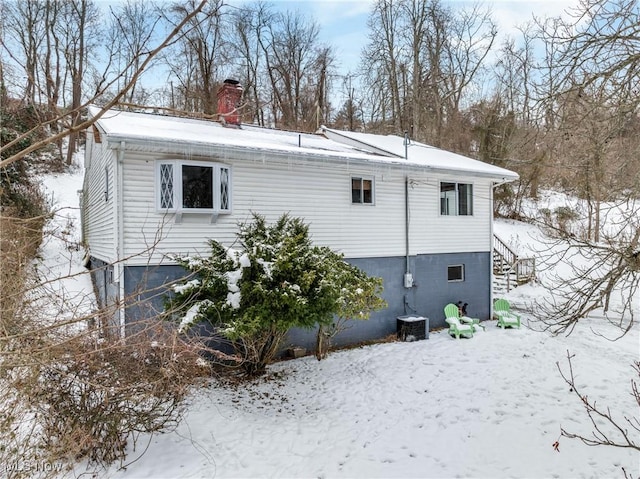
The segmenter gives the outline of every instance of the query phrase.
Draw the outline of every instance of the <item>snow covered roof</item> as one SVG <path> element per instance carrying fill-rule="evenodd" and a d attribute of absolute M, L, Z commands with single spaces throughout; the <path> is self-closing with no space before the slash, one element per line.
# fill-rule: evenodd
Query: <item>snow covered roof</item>
<path fill-rule="evenodd" d="M 486 163 L 429 145 L 412 140 L 407 141 L 402 137 L 395 135 L 382 135 L 334 130 L 322 126 L 323 133 L 332 140 L 345 143 L 358 148 L 398 158 L 433 169 L 445 168 L 449 171 L 453 170 L 487 175 L 494 175 L 505 180 L 514 180 L 519 177 L 515 172 Z"/>
<path fill-rule="evenodd" d="M 109 110 L 97 122 L 109 142 L 138 142 L 150 149 L 154 144 L 176 149 L 187 147 L 218 147 L 260 152 L 269 152 L 353 162 L 368 162 L 414 168 L 447 174 L 462 174 L 490 178 L 496 181 L 513 181 L 519 177 L 514 172 L 430 146 L 412 141 L 408 147 L 408 157 L 405 158 L 404 137 L 338 131 L 322 127 L 321 134 L 301 133 L 243 125 L 241 129 L 224 127 L 218 122 L 154 114 Z M 94 117 L 100 110 L 96 107 L 89 107 L 89 114 Z"/>

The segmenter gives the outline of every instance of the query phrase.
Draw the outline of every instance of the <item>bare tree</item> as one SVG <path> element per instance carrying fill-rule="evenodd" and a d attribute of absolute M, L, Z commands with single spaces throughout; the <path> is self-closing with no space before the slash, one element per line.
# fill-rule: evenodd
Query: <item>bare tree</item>
<path fill-rule="evenodd" d="M 143 51 L 148 50 L 162 18 L 157 8 L 151 3 L 145 0 L 127 0 L 126 2 L 110 8 L 111 16 L 111 22 L 107 34 L 107 46 L 110 50 L 110 56 L 117 57 L 116 70 L 122 73 L 122 82 L 125 84 L 129 82 L 131 77 L 139 68 L 143 58 Z M 136 82 L 122 100 L 126 102 L 142 104 L 146 103 L 147 98 L 139 94 L 140 87 Z"/>
<path fill-rule="evenodd" d="M 458 11 L 451 25 L 451 30 L 447 35 L 450 39 L 455 37 L 456 41 L 450 42 L 445 52 L 446 57 L 445 64 L 448 68 L 444 70 L 442 80 L 445 86 L 443 97 L 447 110 L 448 131 L 454 131 L 456 135 L 460 135 L 460 129 L 455 127 L 459 123 L 459 117 L 463 100 L 468 93 L 469 88 L 483 67 L 485 59 L 491 50 L 497 34 L 497 28 L 492 18 L 489 10 L 476 4 L 468 9 L 462 9 Z M 447 139 L 448 145 L 459 151 L 466 147 L 457 143 L 455 137 Z"/>
<path fill-rule="evenodd" d="M 398 63 L 401 56 L 401 45 L 396 36 L 397 32 L 401 30 L 399 5 L 400 1 L 396 0 L 381 0 L 376 2 L 368 21 L 369 33 L 369 43 L 365 50 L 362 62 L 364 66 L 364 75 L 371 86 L 386 94 L 379 95 L 378 99 L 384 102 L 378 109 L 382 116 L 381 121 L 389 120 L 397 131 L 403 131 L 405 127 L 401 110 L 403 102 L 401 99 L 399 67 Z M 386 117 L 388 108 L 390 116 Z"/>
<path fill-rule="evenodd" d="M 500 96 L 504 98 L 507 110 L 514 114 L 518 123 L 523 126 L 530 126 L 534 120 L 531 110 L 532 105 L 533 73 L 535 67 L 534 48 L 534 27 L 531 23 L 519 28 L 520 34 L 519 38 L 520 47 L 514 38 L 507 38 L 502 44 L 498 54 L 498 60 L 495 66 L 495 75 Z"/>
<path fill-rule="evenodd" d="M 363 110 L 361 92 L 357 93 L 353 83 L 354 75 L 350 73 L 343 78 L 343 89 L 346 100 L 341 109 L 336 113 L 333 124 L 335 128 L 344 129 L 350 131 L 360 131 L 363 127 L 362 108 Z"/>
<path fill-rule="evenodd" d="M 579 322 L 593 313 L 602 314 L 624 334 L 632 329 L 638 309 L 637 303 L 640 291 L 640 206 L 635 199 L 626 199 L 613 207 L 608 211 L 609 219 L 608 232 L 602 234 L 598 243 L 582 236 L 579 231 L 565 224 L 544 224 L 552 240 L 547 244 L 545 250 L 538 252 L 541 271 L 560 263 L 571 266 L 565 272 L 551 274 L 543 283 L 555 293 L 537 303 L 535 314 L 549 331 L 555 334 L 572 331 Z"/>
<path fill-rule="evenodd" d="M 228 62 L 227 47 L 223 33 L 224 26 L 220 13 L 222 0 L 209 1 L 208 3 L 189 23 L 189 32 L 181 38 L 168 61 L 171 66 L 171 71 L 183 88 L 182 92 L 185 96 L 185 109 L 202 112 L 211 115 L 217 111 L 216 89 L 227 69 Z M 195 7 L 195 0 L 191 0 L 186 3 L 177 3 L 172 6 L 170 13 L 176 16 L 168 19 L 174 25 Z"/>
<path fill-rule="evenodd" d="M 640 452 L 640 418 L 627 412 L 618 417 L 610 408 L 598 405 L 596 400 L 588 397 L 577 384 L 572 361 L 573 356 L 567 351 L 568 373 L 563 371 L 559 363 L 556 363 L 561 375 L 571 390 L 578 398 L 582 404 L 587 414 L 593 429 L 590 436 L 569 431 L 562 427 L 561 432 L 562 436 L 572 439 L 577 439 L 589 446 L 607 446 L 621 448 L 629 448 Z M 639 384 L 636 379 L 631 379 L 631 395 L 640 408 L 640 393 Z M 633 367 L 635 376 L 640 379 L 640 362 L 636 361 Z M 622 468 L 625 478 L 633 479 L 632 473 Z"/>
<path fill-rule="evenodd" d="M 270 92 L 272 96 L 272 109 L 275 121 L 285 128 L 304 129 L 314 128 L 304 118 L 312 105 L 319 105 L 319 101 L 325 102 L 326 93 L 320 93 L 326 86 L 326 79 L 333 60 L 330 48 L 320 44 L 318 36 L 319 30 L 318 24 L 297 12 L 288 11 L 275 15 L 268 27 L 265 37 L 260 39 L 260 46 L 264 54 L 266 71 L 270 84 Z M 313 114 L 314 120 L 316 112 L 314 108 Z"/>
<path fill-rule="evenodd" d="M 396 133 L 409 132 L 417 139 L 468 153 L 470 140 L 465 136 L 465 119 L 461 112 L 464 99 L 469 96 L 470 88 L 480 72 L 497 33 L 489 12 L 478 7 L 454 10 L 444 6 L 437 0 L 426 2 L 415 0 L 381 0 L 376 3 L 369 19 L 369 42 L 363 56 L 363 73 L 371 89 L 377 90 L 377 94 L 370 96 L 380 103 L 369 108 L 378 114 L 377 121 L 390 126 Z"/>
<path fill-rule="evenodd" d="M 23 97 L 27 104 L 33 105 L 40 102 L 39 90 L 38 56 L 40 52 L 44 38 L 43 33 L 46 27 L 44 23 L 46 9 L 44 3 L 40 1 L 30 1 L 28 2 L 3 2 L 3 30 L 7 30 L 10 34 L 2 36 L 2 48 L 14 63 L 18 65 L 24 74 L 24 86 Z M 9 41 L 13 40 L 15 44 Z"/>
<path fill-rule="evenodd" d="M 54 112 L 59 104 L 61 93 L 63 69 L 64 68 L 60 34 L 58 26 L 61 7 L 59 2 L 47 0 L 44 9 L 45 16 L 44 20 L 46 28 L 45 31 L 45 39 L 46 47 L 43 59 L 42 69 L 45 77 L 45 91 L 49 110 Z"/>
<path fill-rule="evenodd" d="M 242 63 L 238 68 L 242 79 L 242 83 L 246 93 L 244 97 L 247 104 L 247 111 L 251 111 L 252 120 L 257 124 L 262 126 L 266 125 L 264 105 L 267 100 L 266 96 L 269 86 L 268 76 L 264 75 L 264 66 L 266 62 L 265 53 L 263 47 L 268 25 L 273 21 L 274 13 L 268 4 L 261 1 L 232 12 L 232 22 L 235 41 L 231 45 L 233 50 Z"/>
<path fill-rule="evenodd" d="M 103 103 L 103 107 L 97 115 L 90 119 L 73 124 L 71 120 L 89 104 L 98 102 L 107 91 L 109 87 L 117 83 L 118 77 L 111 79 L 103 88 L 90 98 L 82 102 L 77 108 L 66 111 L 58 111 L 55 117 L 48 121 L 43 121 L 29 131 L 9 142 L 0 146 L 0 153 L 12 152 L 9 156 L 0 161 L 0 168 L 5 167 L 24 157 L 30 153 L 70 135 L 76 133 L 89 127 L 96 121 L 108 110 L 118 103 L 127 93 L 131 89 L 147 66 L 168 46 L 172 44 L 188 30 L 187 26 L 192 19 L 198 15 L 207 4 L 207 0 L 202 0 L 194 9 L 187 12 L 183 18 L 156 47 L 149 51 L 141 53 L 143 59 L 138 70 L 132 75 L 130 79 L 110 100 Z M 43 138 L 31 144 L 27 147 L 19 149 L 14 153 L 14 149 L 25 139 L 38 134 Z M 61 131 L 49 136 L 42 135 L 52 125 L 62 123 L 66 126 Z"/>
<path fill-rule="evenodd" d="M 67 154 L 67 164 L 71 164 L 73 155 L 76 151 L 79 133 L 76 128 L 81 120 L 81 113 L 80 108 L 83 98 L 83 82 L 88 54 L 87 49 L 87 40 L 90 24 L 96 21 L 97 15 L 97 7 L 89 0 L 70 0 L 66 5 L 62 21 L 66 27 L 65 36 L 65 54 L 67 67 L 71 78 L 71 105 L 69 143 Z"/>
<path fill-rule="evenodd" d="M 68 0 L 59 2 L 47 0 L 24 2 L 8 2 L 5 8 L 7 15 L 5 25 L 13 34 L 9 36 L 20 46 L 17 50 L 3 36 L 3 47 L 14 64 L 18 65 L 25 75 L 23 98 L 27 104 L 39 106 L 35 110 L 43 121 L 50 120 L 60 106 L 68 106 L 72 109 L 77 108 L 83 94 L 82 88 L 85 70 L 91 45 L 90 39 L 95 36 L 97 9 L 91 1 L 83 0 Z M 72 134 L 70 139 L 67 160 L 71 158 L 76 146 L 76 137 Z M 77 124 L 77 116 L 71 115 L 70 124 Z M 41 105 L 47 105 L 46 109 Z"/>
<path fill-rule="evenodd" d="M 640 8 L 636 0 L 584 0 L 572 11 L 572 17 L 565 24 L 565 28 L 553 37 L 565 47 L 558 60 L 563 64 L 566 79 L 580 79 L 574 87 L 583 87 L 596 83 L 615 85 L 625 88 L 636 85 L 640 68 Z"/>

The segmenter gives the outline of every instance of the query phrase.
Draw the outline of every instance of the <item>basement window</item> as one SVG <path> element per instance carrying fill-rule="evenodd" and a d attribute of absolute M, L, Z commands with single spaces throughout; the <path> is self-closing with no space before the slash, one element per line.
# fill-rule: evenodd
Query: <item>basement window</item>
<path fill-rule="evenodd" d="M 455 216 L 456 215 L 473 215 L 473 184 L 462 183 L 440 182 L 440 209 L 441 215 Z"/>
<path fill-rule="evenodd" d="M 448 282 L 460 282 L 464 281 L 464 265 L 450 265 L 447 269 L 448 278 Z"/>
<path fill-rule="evenodd" d="M 173 160 L 169 161 L 164 160 L 156 162 L 156 194 L 157 210 L 164 211 L 190 213 L 231 213 L 231 170 L 228 166 L 216 163 Z"/>
<path fill-rule="evenodd" d="M 374 194 L 373 187 L 373 178 L 353 177 L 351 178 L 352 200 L 352 204 L 373 204 L 373 198 Z"/>

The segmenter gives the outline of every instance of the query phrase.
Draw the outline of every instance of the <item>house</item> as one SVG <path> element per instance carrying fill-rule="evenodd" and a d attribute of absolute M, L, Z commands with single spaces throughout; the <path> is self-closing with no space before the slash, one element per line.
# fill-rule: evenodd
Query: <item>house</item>
<path fill-rule="evenodd" d="M 100 304 L 115 306 L 114 319 L 122 334 L 139 319 L 152 317 L 161 307 L 168 283 L 185 275 L 183 269 L 167 258 L 169 254 L 208 255 L 207 239 L 212 238 L 230 246 L 234 243 L 237 224 L 250 218 L 251 211 L 263 214 L 271 222 L 285 212 L 305 219 L 315 243 L 333 248 L 369 274 L 382 277 L 388 308 L 347 330 L 337 342 L 354 342 L 383 337 L 396 331 L 396 317 L 412 313 L 430 318 L 431 327 L 444 326 L 443 305 L 461 300 L 470 304 L 469 313 L 484 320 L 491 317 L 492 247 L 492 196 L 495 185 L 517 179 L 517 173 L 400 137 L 339 131 L 323 127 L 314 135 L 240 125 L 238 116 L 227 115 L 232 121 L 199 120 L 165 115 L 111 110 L 101 117 L 87 136 L 84 189 L 82 194 L 83 230 Z M 292 332 L 290 341 L 309 347 L 313 338 L 309 332 Z M 91 107 L 90 116 L 100 111 Z"/>

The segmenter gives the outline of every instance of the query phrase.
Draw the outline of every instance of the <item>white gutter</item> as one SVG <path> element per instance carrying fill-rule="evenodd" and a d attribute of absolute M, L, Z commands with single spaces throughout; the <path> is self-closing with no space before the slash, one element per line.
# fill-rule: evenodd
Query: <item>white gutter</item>
<path fill-rule="evenodd" d="M 127 150 L 154 153 L 181 154 L 187 152 L 192 156 L 211 157 L 215 155 L 223 162 L 227 159 L 256 161 L 268 157 L 271 162 L 276 158 L 282 158 L 284 162 L 297 162 L 306 161 L 317 164 L 325 163 L 340 165 L 369 165 L 384 166 L 395 169 L 400 168 L 404 171 L 426 172 L 454 176 L 465 176 L 489 179 L 500 183 L 518 180 L 519 175 L 509 171 L 504 174 L 441 166 L 423 165 L 398 157 L 367 155 L 361 157 L 335 152 L 330 154 L 308 151 L 302 151 L 298 149 L 284 150 L 260 148 L 252 148 L 248 146 L 169 141 L 130 138 L 120 135 L 109 137 L 107 141 L 112 148 L 117 148 L 126 140 Z"/>
<path fill-rule="evenodd" d="M 115 166 L 115 175 L 117 179 L 116 183 L 117 187 L 114 192 L 115 196 L 116 223 L 116 253 L 115 274 L 118 285 L 118 313 L 121 339 L 124 338 L 126 333 L 125 324 L 125 289 L 123 256 L 124 248 L 124 233 L 123 194 L 123 168 L 125 148 L 125 141 L 121 141 L 118 149 L 117 160 Z"/>

